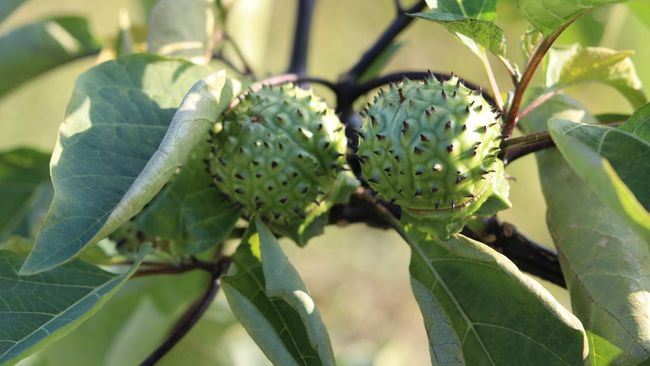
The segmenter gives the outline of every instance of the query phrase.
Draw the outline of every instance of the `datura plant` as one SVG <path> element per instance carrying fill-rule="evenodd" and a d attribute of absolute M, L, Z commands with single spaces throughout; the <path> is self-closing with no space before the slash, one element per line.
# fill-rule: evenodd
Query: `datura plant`
<path fill-rule="evenodd" d="M 650 158 L 650 108 L 629 51 L 590 45 L 596 39 L 579 34 L 602 34 L 601 44 L 614 44 L 618 33 L 642 34 L 650 5 L 649 0 L 516 0 L 498 7 L 530 28 L 520 37 L 524 63 L 508 54 L 503 24 L 497 24 L 496 0 L 393 1 L 368 7 L 395 6 L 395 17 L 362 57 L 334 80 L 318 77 L 306 68 L 309 47 L 315 0 L 297 0 L 295 29 L 287 73 L 273 73 L 268 59 L 279 52 L 265 52 L 270 10 L 269 1 L 156 0 L 143 10 L 149 22 L 137 26 L 123 10 L 115 37 L 98 37 L 84 17 L 61 15 L 4 27 L 0 37 L 0 102 L 3 108 L 14 102 L 10 95 L 34 78 L 77 59 L 93 58 L 96 62 L 78 77 L 51 153 L 22 146 L 0 152 L 0 364 L 77 365 L 183 364 L 212 365 L 250 364 L 228 352 L 237 333 L 226 330 L 234 324 L 243 327 L 266 359 L 275 365 L 358 365 L 346 348 L 345 331 L 329 332 L 318 304 L 330 298 L 345 298 L 335 308 L 364 306 L 342 296 L 312 295 L 284 251 L 292 242 L 308 251 L 313 237 L 331 238 L 327 226 L 367 223 L 367 230 L 390 229 L 397 233 L 411 253 L 409 268 L 390 268 L 391 274 L 408 272 L 424 328 L 411 330 L 429 338 L 426 353 L 434 365 L 650 365 Z M 535 194 L 534 187 L 521 186 L 507 164 L 535 152 L 552 243 L 538 244 L 504 220 L 501 211 L 522 205 L 509 188 Z M 485 89 L 471 79 L 478 73 L 459 64 L 461 76 L 447 70 L 442 57 L 412 57 L 421 69 L 385 72 L 383 68 L 396 65 L 401 44 L 395 40 L 411 23 L 428 21 L 433 38 L 421 40 L 425 45 L 451 35 L 469 48 L 437 47 L 436 52 L 454 53 L 457 64 L 467 50 L 477 56 L 486 74 Z M 596 116 L 570 95 L 582 83 L 592 97 L 594 82 L 609 86 L 631 105 Z M 0 5 L 0 23 L 6 19 L 27 0 Z M 335 285 L 353 276 L 332 270 L 321 275 L 338 276 Z M 405 364 L 422 364 L 403 355 L 387 357 Z M 372 255 L 368 272 L 387 266 Z M 641 22 L 622 21 L 636 13 Z M 213 302 L 221 291 L 227 302 Z M 39 110 L 42 99 L 29 106 Z M 517 214 L 522 223 L 533 219 Z M 324 260 L 315 267 L 334 265 Z"/>

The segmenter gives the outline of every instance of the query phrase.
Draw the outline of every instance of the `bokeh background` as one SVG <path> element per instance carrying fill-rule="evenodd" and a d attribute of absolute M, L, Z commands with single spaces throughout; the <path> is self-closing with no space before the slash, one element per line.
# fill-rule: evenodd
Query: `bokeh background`
<path fill-rule="evenodd" d="M 288 242 L 282 242 L 285 250 L 302 275 L 319 306 L 341 365 L 427 365 L 429 360 L 426 336 L 419 311 L 411 293 L 408 275 L 408 248 L 394 233 L 360 225 L 351 225 L 344 227 L 328 227 L 325 235 L 314 240 L 303 250 Z M 133 280 L 101 310 L 72 334 L 25 361 L 20 365 L 136 365 L 159 343 L 179 315 L 199 294 L 207 279 L 199 273 L 186 275 Z M 316 8 L 309 52 L 308 74 L 334 80 L 356 62 L 394 16 L 393 0 L 318 0 Z M 88 58 L 67 64 L 35 79 L 0 100 L 0 151 L 25 145 L 51 152 L 76 76 L 96 63 L 96 58 Z M 231 0 L 233 8 L 226 28 L 239 43 L 258 75 L 270 75 L 284 72 L 288 63 L 293 30 L 296 0 Z M 230 314 L 223 297 L 218 300 L 199 324 L 161 364 L 168 365 L 264 365 L 269 364 Z M 401 49 L 384 71 L 419 70 L 453 71 L 468 80 L 487 86 L 481 63 L 440 25 L 416 20 L 399 38 Z M 650 47 L 647 43 L 650 32 L 636 15 L 623 5 L 613 5 L 596 10 L 572 25 L 559 40 L 559 45 L 580 42 L 585 45 L 635 50 L 634 61 L 644 86 L 650 84 Z M 155 0 L 30 0 L 0 26 L 0 34 L 18 25 L 49 15 L 73 14 L 89 17 L 96 33 L 109 40 L 116 35 L 119 11 L 127 10 L 134 24 L 146 25 L 147 10 Z M 513 208 L 499 215 L 514 224 L 529 237 L 549 246 L 553 244 L 545 226 L 545 208 L 533 157 L 526 157 L 510 165 Z M 589 84 L 568 90 L 594 113 L 630 113 L 632 108 L 617 92 L 604 86 Z M 515 0 L 499 0 L 497 21 L 506 31 L 510 57 L 524 66 L 518 40 L 529 25 L 517 15 Z M 542 282 L 562 303 L 570 307 L 568 295 L 564 289 Z M 493 64 L 502 90 L 508 90 L 512 84 L 495 60 Z M 536 80 L 541 83 L 541 71 Z"/>

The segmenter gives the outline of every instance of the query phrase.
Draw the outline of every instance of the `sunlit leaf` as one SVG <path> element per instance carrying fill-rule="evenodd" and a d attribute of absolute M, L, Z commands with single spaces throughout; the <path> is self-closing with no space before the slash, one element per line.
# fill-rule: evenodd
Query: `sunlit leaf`
<path fill-rule="evenodd" d="M 646 102 L 647 98 L 643 92 L 641 82 L 637 74 L 636 69 L 630 57 L 634 53 L 630 51 L 620 51 L 599 47 L 588 47 L 584 48 L 578 44 L 566 47 L 558 47 L 550 50 L 546 78 L 547 87 L 562 88 L 576 83 L 593 81 L 600 82 L 615 88 L 628 99 L 633 106 L 637 107 Z"/>
<path fill-rule="evenodd" d="M 3 0 L 0 4 L 0 23 L 4 20 L 14 11 L 24 3 L 27 1 L 25 0 Z"/>

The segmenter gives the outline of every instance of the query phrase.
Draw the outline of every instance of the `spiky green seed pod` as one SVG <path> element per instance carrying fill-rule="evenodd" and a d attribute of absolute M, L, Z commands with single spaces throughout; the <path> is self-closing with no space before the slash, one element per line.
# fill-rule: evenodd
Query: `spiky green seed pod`
<path fill-rule="evenodd" d="M 502 163 L 497 157 L 501 140 L 501 123 L 500 118 L 479 92 L 466 87 L 459 78 L 453 77 L 446 81 L 439 81 L 432 77 L 424 82 L 405 80 L 386 91 L 382 91 L 364 113 L 364 122 L 361 129 L 358 153 L 364 178 L 383 199 L 398 204 L 402 209 L 402 216 L 405 221 L 417 223 L 420 228 L 444 238 L 461 230 L 471 215 L 477 213 L 483 205 L 482 213 L 490 213 L 508 206 L 508 185 L 505 180 Z"/>
<path fill-rule="evenodd" d="M 242 207 L 246 215 L 258 214 L 268 223 L 282 225 L 293 225 L 304 220 L 314 211 L 319 209 L 326 201 L 339 173 L 344 169 L 345 160 L 346 140 L 342 125 L 332 110 L 310 90 L 306 90 L 290 85 L 272 87 L 266 86 L 256 92 L 250 92 L 241 97 L 238 104 L 224 115 L 222 122 L 217 124 L 212 134 L 212 152 L 208 161 L 209 169 L 218 188 L 236 204 Z"/>

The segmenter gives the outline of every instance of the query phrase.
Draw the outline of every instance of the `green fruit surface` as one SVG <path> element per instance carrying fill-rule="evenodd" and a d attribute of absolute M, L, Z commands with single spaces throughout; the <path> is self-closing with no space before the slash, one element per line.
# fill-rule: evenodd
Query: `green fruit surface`
<path fill-rule="evenodd" d="M 290 85 L 274 86 L 265 86 L 257 92 L 250 92 L 240 98 L 239 103 L 225 114 L 222 121 L 216 125 L 212 135 L 212 151 L 207 164 L 217 187 L 235 203 L 242 206 L 246 215 L 257 214 L 271 224 L 292 225 L 305 219 L 310 213 L 324 204 L 339 173 L 343 170 L 345 162 L 346 139 L 342 125 L 332 110 L 328 108 L 325 102 L 310 91 Z"/>
<path fill-rule="evenodd" d="M 358 152 L 364 177 L 369 184 L 384 200 L 396 203 L 402 208 L 403 217 L 408 221 L 420 221 L 438 236 L 446 237 L 460 230 L 470 216 L 477 211 L 487 201 L 492 198 L 490 207 L 501 209 L 509 206 L 502 162 L 497 159 L 501 137 L 501 120 L 480 93 L 468 88 L 456 76 L 446 81 L 431 79 L 424 81 L 404 81 L 379 94 L 365 112 Z"/>

